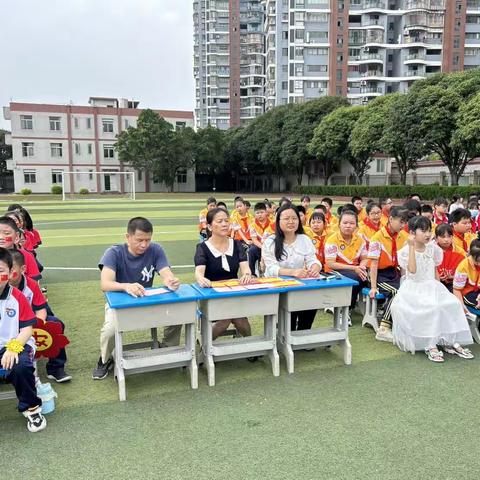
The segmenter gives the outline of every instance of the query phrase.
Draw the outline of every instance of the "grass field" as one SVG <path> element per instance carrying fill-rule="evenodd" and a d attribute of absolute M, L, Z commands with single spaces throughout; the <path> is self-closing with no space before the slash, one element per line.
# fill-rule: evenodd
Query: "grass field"
<path fill-rule="evenodd" d="M 344 367 L 340 349 L 296 353 L 295 374 L 287 376 L 282 358 L 281 376 L 274 379 L 268 359 L 252 364 L 243 360 L 219 363 L 216 373 L 217 386 L 208 388 L 204 370 L 199 371 L 199 391 L 190 390 L 188 372 L 177 369 L 127 377 L 127 402 L 119 403 L 117 385 L 111 376 L 103 381 L 91 381 L 91 371 L 99 356 L 98 338 L 103 319 L 103 297 L 99 289 L 97 263 L 106 247 L 123 241 L 126 223 L 131 216 L 148 216 L 155 226 L 154 238 L 162 244 L 176 273 L 185 282 L 193 281 L 193 257 L 197 234 L 196 223 L 198 211 L 203 207 L 204 195 L 156 195 L 135 202 L 115 200 L 60 203 L 50 198 L 25 203 L 42 235 L 44 244 L 39 248 L 39 258 L 46 267 L 43 283 L 48 285 L 48 299 L 56 314 L 66 322 L 70 340 L 68 369 L 74 377 L 71 384 L 54 386 L 58 394 L 57 407 L 44 432 L 34 435 L 27 432 L 24 419 L 15 411 L 15 401 L 0 402 L 0 470 L 3 479 L 19 475 L 34 479 L 127 479 L 139 477 L 146 479 L 373 479 L 478 478 L 478 418 L 480 347 L 471 347 L 477 357 L 473 362 L 449 357 L 444 365 L 434 365 L 423 355 L 404 354 L 391 345 L 375 341 L 371 330 L 360 328 L 360 317 L 355 315 L 351 334 L 353 365 Z M 231 205 L 233 195 L 221 198 Z M 328 317 L 318 317 L 317 322 L 327 322 Z M 44 364 L 40 362 L 40 374 L 44 376 Z M 260 329 L 259 322 L 254 320 L 254 329 Z M 11 202 L 1 200 L 0 208 Z"/>

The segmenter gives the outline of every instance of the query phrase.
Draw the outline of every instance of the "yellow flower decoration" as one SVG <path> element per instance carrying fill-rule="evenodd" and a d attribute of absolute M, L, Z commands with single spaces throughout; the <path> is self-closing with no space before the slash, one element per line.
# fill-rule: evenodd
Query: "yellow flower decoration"
<path fill-rule="evenodd" d="M 20 341 L 16 339 L 12 339 L 7 342 L 5 346 L 6 350 L 18 354 L 24 351 L 24 347 Z"/>

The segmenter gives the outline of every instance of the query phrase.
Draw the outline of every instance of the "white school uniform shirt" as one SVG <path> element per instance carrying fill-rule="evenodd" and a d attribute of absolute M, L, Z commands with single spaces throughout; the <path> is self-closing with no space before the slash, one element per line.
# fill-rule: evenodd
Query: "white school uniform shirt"
<path fill-rule="evenodd" d="M 304 234 L 298 234 L 295 241 L 291 244 L 284 243 L 284 255 L 279 262 L 275 256 L 275 245 L 274 243 L 275 235 L 269 236 L 264 242 L 262 249 L 262 258 L 266 266 L 265 276 L 278 276 L 281 268 L 293 269 L 310 268 L 314 265 L 322 266 L 320 262 L 317 258 L 315 248 L 310 238 Z"/>

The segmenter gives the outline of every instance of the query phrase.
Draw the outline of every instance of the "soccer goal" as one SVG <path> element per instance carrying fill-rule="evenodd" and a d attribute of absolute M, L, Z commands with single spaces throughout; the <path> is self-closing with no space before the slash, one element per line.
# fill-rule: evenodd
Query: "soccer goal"
<path fill-rule="evenodd" d="M 125 198 L 135 200 L 136 196 L 135 189 L 135 172 L 111 170 L 109 171 L 77 170 L 75 171 L 65 171 L 62 175 L 62 200 L 67 200 L 111 198 Z"/>

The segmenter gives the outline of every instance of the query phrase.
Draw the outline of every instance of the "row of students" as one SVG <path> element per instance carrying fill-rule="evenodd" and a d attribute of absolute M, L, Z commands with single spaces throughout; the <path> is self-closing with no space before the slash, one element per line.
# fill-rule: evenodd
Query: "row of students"
<path fill-rule="evenodd" d="M 40 235 L 33 226 L 33 222 L 27 210 L 20 205 L 14 204 L 9 207 L 7 213 L 0 218 L 0 308 L 2 312 L 0 323 L 0 363 L 7 371 L 6 379 L 13 384 L 19 402 L 18 409 L 27 419 L 27 427 L 29 431 L 36 432 L 45 428 L 47 422 L 41 413 L 41 402 L 36 393 L 36 380 L 34 359 L 35 351 L 35 341 L 32 335 L 33 327 L 37 320 L 59 322 L 63 333 L 65 326 L 53 313 L 38 283 L 41 278 L 39 264 L 36 260 L 36 250 L 42 243 Z M 65 349 L 61 349 L 57 357 L 49 359 L 46 365 L 47 377 L 60 383 L 69 381 L 72 377 L 64 370 L 67 359 Z"/>

